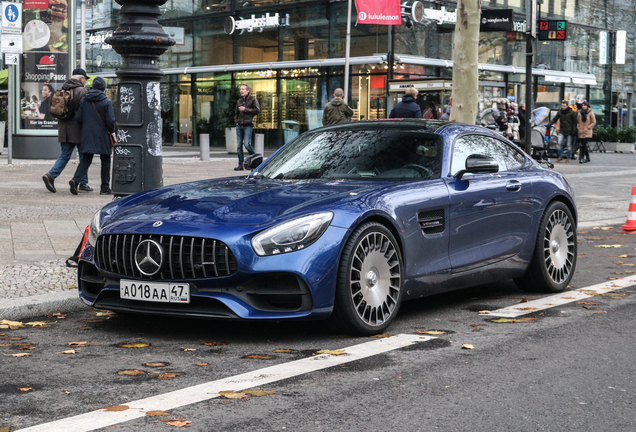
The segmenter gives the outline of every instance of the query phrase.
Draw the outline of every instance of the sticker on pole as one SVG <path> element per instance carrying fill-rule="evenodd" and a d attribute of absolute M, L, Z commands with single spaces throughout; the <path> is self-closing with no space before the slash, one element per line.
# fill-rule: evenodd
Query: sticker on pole
<path fill-rule="evenodd" d="M 2 34 L 21 34 L 22 30 L 22 3 L 2 2 Z"/>

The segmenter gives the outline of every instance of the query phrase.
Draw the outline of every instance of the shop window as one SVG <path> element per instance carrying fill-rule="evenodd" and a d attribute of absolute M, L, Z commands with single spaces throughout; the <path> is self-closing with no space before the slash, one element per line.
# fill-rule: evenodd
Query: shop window
<path fill-rule="evenodd" d="M 229 64 L 233 64 L 233 40 L 232 36 L 226 34 L 224 30 L 224 20 L 218 18 L 207 20 L 199 20 L 193 27 L 193 37 L 190 45 L 194 44 L 194 61 L 189 63 L 180 64 L 180 66 L 189 66 L 193 63 L 198 66 Z M 186 50 L 189 48 L 188 54 L 192 55 L 193 46 L 183 48 Z M 170 52 L 176 51 L 174 46 Z"/>

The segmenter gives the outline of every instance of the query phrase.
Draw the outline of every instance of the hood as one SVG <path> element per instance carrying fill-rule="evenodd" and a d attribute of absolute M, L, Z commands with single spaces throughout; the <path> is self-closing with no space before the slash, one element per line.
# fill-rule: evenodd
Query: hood
<path fill-rule="evenodd" d="M 239 179 L 233 178 L 186 183 L 157 189 L 135 195 L 112 204 L 117 208 L 105 207 L 106 213 L 111 215 L 106 225 L 118 221 L 163 221 L 211 224 L 230 224 L 257 225 L 305 212 L 311 212 L 334 207 L 333 203 L 337 201 L 360 199 L 360 191 L 371 187 L 371 183 L 348 183 L 331 181 L 301 180 Z M 373 183 L 375 190 L 378 184 Z"/>
<path fill-rule="evenodd" d="M 100 90 L 94 89 L 92 89 L 87 92 L 85 99 L 89 102 L 98 102 L 103 100 L 107 98 L 104 92 Z"/>
<path fill-rule="evenodd" d="M 335 99 L 334 97 L 330 103 L 333 105 L 337 106 L 344 105 L 345 103 L 343 99 L 341 98 L 336 97 Z"/>
<path fill-rule="evenodd" d="M 402 98 L 402 102 L 406 103 L 415 102 L 415 100 L 412 96 L 408 95 L 406 95 Z"/>
<path fill-rule="evenodd" d="M 63 84 L 62 89 L 68 90 L 79 87 L 83 87 L 83 85 L 78 79 L 72 78 L 68 80 Z"/>

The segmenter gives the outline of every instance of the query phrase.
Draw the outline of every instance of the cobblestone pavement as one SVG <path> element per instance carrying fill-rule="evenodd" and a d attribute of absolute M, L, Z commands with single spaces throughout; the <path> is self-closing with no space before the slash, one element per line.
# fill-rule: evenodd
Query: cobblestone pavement
<path fill-rule="evenodd" d="M 76 268 L 66 267 L 65 261 L 74 251 L 94 213 L 113 198 L 94 192 L 71 196 L 67 184 L 76 166 L 70 164 L 57 180 L 58 193 L 52 194 L 46 190 L 40 177 L 53 165 L 53 160 L 14 160 L 12 166 L 8 166 L 6 153 L 0 156 L 0 308 L 4 299 L 18 299 L 49 293 L 71 293 L 76 287 Z M 593 153 L 591 164 L 561 163 L 554 168 L 566 176 L 576 192 L 580 227 L 624 224 L 631 196 L 631 187 L 636 185 L 636 154 Z M 200 161 L 197 151 L 175 149 L 164 153 L 163 169 L 165 185 L 209 178 L 235 176 L 236 157 L 222 152 L 213 152 L 209 161 Z M 89 172 L 90 184 L 97 189 L 99 182 L 99 163 L 97 158 Z"/>

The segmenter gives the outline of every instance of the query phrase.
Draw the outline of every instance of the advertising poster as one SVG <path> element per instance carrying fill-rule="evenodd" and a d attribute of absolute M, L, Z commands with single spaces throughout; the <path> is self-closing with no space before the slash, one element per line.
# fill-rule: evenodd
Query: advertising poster
<path fill-rule="evenodd" d="M 50 97 L 54 91 L 60 88 L 69 77 L 68 32 L 68 7 L 67 0 L 26 0 L 23 4 L 23 44 L 24 52 L 21 56 L 20 79 L 20 128 L 25 129 L 57 129 L 57 120 L 50 115 Z"/>

